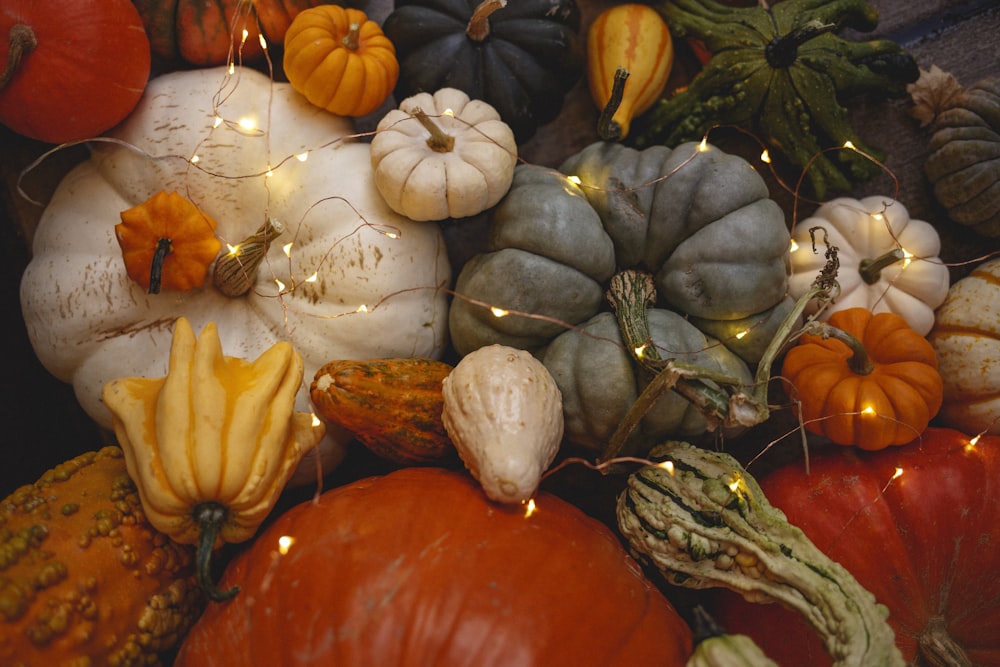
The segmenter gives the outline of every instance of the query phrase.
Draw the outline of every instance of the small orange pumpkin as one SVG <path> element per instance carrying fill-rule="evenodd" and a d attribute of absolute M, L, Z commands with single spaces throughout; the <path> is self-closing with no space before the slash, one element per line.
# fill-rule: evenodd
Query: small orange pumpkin
<path fill-rule="evenodd" d="M 216 222 L 186 198 L 176 192 L 161 191 L 145 202 L 121 213 L 121 223 L 115 226 L 116 237 L 121 248 L 128 276 L 153 295 L 161 289 L 187 291 L 203 285 L 209 268 L 221 248 L 221 243 L 215 234 Z"/>
<path fill-rule="evenodd" d="M 362 116 L 377 110 L 393 91 L 399 74 L 399 66 L 393 45 L 376 22 L 369 19 L 363 11 L 334 5 L 322 5 L 299 12 L 285 34 L 283 68 L 291 86 L 313 104 L 340 116 Z"/>
<path fill-rule="evenodd" d="M 842 445 L 853 445 L 869 451 L 914 441 L 942 406 L 943 386 L 934 349 L 926 339 L 910 327 L 902 317 L 888 312 L 875 314 L 865 308 L 852 308 L 832 313 L 826 326 L 814 322 L 821 334 L 806 336 L 786 354 L 781 373 L 789 396 L 797 401 L 805 429 Z"/>

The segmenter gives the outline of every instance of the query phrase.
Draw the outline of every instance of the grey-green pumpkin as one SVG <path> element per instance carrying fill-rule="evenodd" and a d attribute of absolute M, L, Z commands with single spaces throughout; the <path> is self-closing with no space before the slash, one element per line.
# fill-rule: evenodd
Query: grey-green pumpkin
<path fill-rule="evenodd" d="M 460 272 L 450 313 L 450 332 L 454 347 L 461 355 L 496 342 L 530 350 L 542 359 L 563 391 L 567 440 L 600 449 L 650 377 L 635 367 L 604 299 L 610 277 L 623 270 L 638 270 L 652 275 L 658 300 L 648 314 L 652 339 L 662 358 L 698 365 L 747 383 L 752 380 L 747 364 L 713 337 L 701 333 L 688 318 L 717 333 L 733 321 L 765 340 L 786 297 L 789 236 L 781 208 L 770 198 L 765 183 L 746 161 L 712 146 L 687 143 L 674 149 L 658 146 L 640 151 L 611 142 L 596 142 L 567 160 L 558 171 L 527 165 L 518 166 L 510 192 L 492 212 L 486 251 L 472 258 Z M 706 421 L 677 394 L 665 395 L 640 426 L 640 437 L 649 443 L 666 435 L 693 437 L 705 431 Z M 763 347 L 741 341 L 740 354 Z M 511 314 L 497 318 L 497 307 Z M 754 327 L 756 321 L 768 321 L 768 326 Z"/>

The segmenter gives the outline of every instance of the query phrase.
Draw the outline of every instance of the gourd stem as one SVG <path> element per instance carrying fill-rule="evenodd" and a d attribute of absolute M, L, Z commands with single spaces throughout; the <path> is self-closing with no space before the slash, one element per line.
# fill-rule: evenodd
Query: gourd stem
<path fill-rule="evenodd" d="M 436 123 L 419 108 L 414 108 L 410 115 L 418 120 L 425 129 L 429 132 L 430 136 L 427 140 L 427 145 L 434 151 L 440 153 L 450 152 L 454 149 L 455 137 L 442 130 L 440 126 Z"/>
<path fill-rule="evenodd" d="M 832 338 L 845 344 L 851 352 L 851 356 L 848 360 L 848 366 L 854 374 L 863 376 L 868 375 L 874 370 L 874 365 L 862 342 L 849 333 L 824 322 L 812 321 L 805 325 L 804 332 L 811 335 L 818 336 L 824 339 Z"/>
<path fill-rule="evenodd" d="M 917 664 L 923 667 L 972 667 L 973 664 L 963 649 L 949 634 L 943 616 L 933 616 L 929 620 L 927 625 L 918 637 L 917 648 Z"/>
<path fill-rule="evenodd" d="M 167 238 L 159 238 L 157 243 L 150 266 L 150 276 L 148 294 L 158 294 L 161 288 L 163 264 L 167 255 L 172 252 L 173 245 L 171 239 Z"/>
<path fill-rule="evenodd" d="M 790 67 L 796 60 L 799 46 L 820 35 L 834 31 L 838 25 L 834 23 L 827 23 L 814 19 L 796 28 L 787 34 L 774 37 L 765 47 L 765 60 L 772 68 L 779 69 Z"/>
<path fill-rule="evenodd" d="M 633 270 L 626 270 L 613 275 L 606 296 L 615 313 L 624 345 L 638 366 L 650 376 L 649 381 L 612 435 L 601 457 L 601 461 L 607 461 L 621 454 L 627 440 L 642 419 L 665 392 L 672 389 L 694 405 L 710 420 L 727 421 L 731 401 L 725 391 L 706 382 L 706 378 L 714 381 L 716 385 L 731 385 L 736 383 L 735 379 L 716 377 L 708 369 L 682 364 L 661 358 L 649 331 L 647 311 L 656 302 L 656 291 L 652 276 L 644 272 Z"/>
<path fill-rule="evenodd" d="M 341 40 L 342 44 L 348 49 L 355 52 L 359 47 L 360 24 L 357 22 L 352 22 L 349 26 L 347 34 Z"/>
<path fill-rule="evenodd" d="M 210 600 L 217 602 L 228 600 L 235 596 L 240 590 L 238 585 L 224 591 L 219 589 L 212 580 L 211 573 L 211 557 L 219 531 L 225 522 L 227 515 L 227 509 L 222 505 L 215 502 L 205 502 L 199 504 L 194 508 L 193 515 L 200 529 L 196 555 L 196 577 L 200 586 Z"/>
<path fill-rule="evenodd" d="M 609 100 L 603 109 L 598 119 L 597 132 L 600 138 L 606 141 L 615 141 L 621 138 L 621 125 L 612 119 L 620 107 L 623 98 L 625 85 L 630 74 L 624 67 L 618 66 L 615 72 Z"/>
<path fill-rule="evenodd" d="M 25 24 L 17 23 L 10 28 L 8 36 L 9 42 L 9 50 L 7 62 L 3 71 L 0 75 L 0 91 L 4 88 L 15 75 L 22 59 L 37 47 L 37 38 L 31 27 Z"/>
<path fill-rule="evenodd" d="M 872 285 L 878 282 L 881 277 L 881 271 L 891 265 L 902 260 L 906 259 L 906 255 L 901 248 L 894 248 L 894 249 L 874 259 L 867 258 L 859 262 L 859 272 L 862 279 L 867 285 Z"/>
<path fill-rule="evenodd" d="M 230 251 L 216 261 L 213 277 L 214 286 L 224 295 L 235 298 L 246 294 L 253 286 L 258 268 L 268 251 L 273 240 L 283 232 L 283 225 L 276 219 L 270 218 L 254 234 L 235 246 L 231 246 Z"/>
<path fill-rule="evenodd" d="M 483 0 L 475 9 L 466 27 L 466 36 L 476 42 L 481 42 L 487 38 L 490 32 L 489 16 L 497 10 L 506 7 L 508 0 Z"/>

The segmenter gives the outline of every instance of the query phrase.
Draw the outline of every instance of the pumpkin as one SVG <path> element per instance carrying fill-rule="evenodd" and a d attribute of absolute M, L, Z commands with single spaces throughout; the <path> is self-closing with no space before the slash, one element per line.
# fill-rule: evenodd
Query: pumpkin
<path fill-rule="evenodd" d="M 488 498 L 501 503 L 527 503 L 535 493 L 544 473 L 558 453 L 564 430 L 561 394 L 554 379 L 543 364 L 527 352 L 501 345 L 483 347 L 463 357 L 443 382 L 443 423 L 461 458 L 472 475 L 481 484 Z"/>
<path fill-rule="evenodd" d="M 248 540 L 270 512 L 302 456 L 322 438 L 326 429 L 313 415 L 292 411 L 303 373 L 302 360 L 287 341 L 278 342 L 253 361 L 224 356 L 219 335 L 213 322 L 196 338 L 188 320 L 178 318 L 171 345 L 168 374 L 162 378 L 119 378 L 106 384 L 101 398 L 113 416 L 114 430 L 150 523 L 177 542 L 198 545 L 198 579 L 209 598 L 216 601 L 229 598 L 237 591 L 220 591 L 211 583 L 209 570 L 211 551 L 222 544 Z"/>
<path fill-rule="evenodd" d="M 164 74 L 151 82 L 147 97 L 113 136 L 118 143 L 95 144 L 91 157 L 64 178 L 44 211 L 33 240 L 33 255 L 21 281 L 21 305 L 31 343 L 40 361 L 57 378 L 72 383 L 81 405 L 102 427 L 111 428 L 111 417 L 100 398 L 104 384 L 119 377 L 161 377 L 166 373 L 172 328 L 181 315 L 198 331 L 214 320 L 228 355 L 253 360 L 279 340 L 289 340 L 303 358 L 307 378 L 332 358 L 438 357 L 445 347 L 447 300 L 440 288 L 451 280 L 447 254 L 439 228 L 413 223 L 387 208 L 374 185 L 367 144 L 341 139 L 352 131 L 351 123 L 310 105 L 287 84 L 275 83 L 255 70 L 212 68 Z M 128 277 L 114 229 L 120 214 L 162 190 L 180 192 L 217 223 L 216 234 L 226 248 L 215 264 L 212 282 L 186 292 L 149 293 Z M 330 465 L 351 436 L 331 428 L 322 448 Z M 298 411 L 311 411 L 307 391 L 299 392 Z M 303 480 L 316 480 L 315 468 L 308 469 Z"/>
<path fill-rule="evenodd" d="M 114 446 L 82 454 L 47 471 L 35 483 L 19 487 L 0 503 L 0 661 L 7 665 L 132 664 L 158 664 L 158 657 L 174 648 L 200 613 L 203 600 L 193 577 L 194 557 L 192 549 L 176 544 L 148 524 L 135 488 L 128 475 L 122 451 Z"/>
<path fill-rule="evenodd" d="M 510 187 L 517 158 L 517 146 L 512 132 L 490 105 L 478 100 L 472 100 L 461 90 L 445 88 L 432 93 L 420 93 L 408 98 L 380 120 L 371 143 L 371 159 L 377 186 L 391 208 L 410 219 L 422 221 L 474 216 L 495 205 Z"/>
<path fill-rule="evenodd" d="M 102 134 L 123 120 L 139 102 L 151 72 L 150 45 L 138 13 L 130 0 L 60 0 L 40 4 L 31 0 L 4 1 L 0 14 L 0 123 L 22 135 L 45 142 L 58 143 L 87 139 Z"/>
<path fill-rule="evenodd" d="M 932 133 L 924 171 L 933 188 L 934 197 L 946 208 L 951 219 L 983 235 L 993 237 L 1000 236 L 1000 77 L 989 77 L 967 87 L 963 86 L 950 74 L 933 65 L 929 71 L 921 70 L 918 80 L 906 88 L 915 103 L 909 112 L 920 121 L 921 128 L 929 126 Z"/>
<path fill-rule="evenodd" d="M 938 309 L 934 326 L 928 337 L 936 354 L 943 383 L 943 403 L 939 417 L 943 424 L 970 433 L 987 432 L 1000 435 L 1000 257 L 982 262 L 968 275 L 958 280 L 950 289 L 943 305 Z"/>
<path fill-rule="evenodd" d="M 186 638 L 174 663 L 179 667 L 244 664 L 446 665 L 482 667 L 517 664 L 683 665 L 691 649 L 690 630 L 629 557 L 609 529 L 551 493 L 539 493 L 535 511 L 527 517 L 524 509 L 493 504 L 467 474 L 426 467 L 405 469 L 347 484 L 285 512 L 225 569 L 223 586 L 241 586 L 241 594 L 224 604 L 210 606 Z M 281 619 L 281 633 L 274 633 L 276 617 Z"/>
<path fill-rule="evenodd" d="M 799 222 L 792 233 L 791 274 L 788 292 L 796 298 L 805 293 L 825 261 L 824 254 L 818 251 L 821 245 L 836 246 L 840 265 L 837 277 L 841 292 L 819 317 L 825 319 L 838 310 L 858 307 L 867 309 L 874 313 L 891 312 L 901 316 L 918 334 L 927 335 L 934 322 L 934 311 L 944 300 L 950 284 L 949 269 L 938 256 L 941 245 L 937 231 L 930 223 L 911 217 L 903 204 L 888 197 L 872 196 L 859 200 L 844 197 L 825 202 L 809 217 Z M 808 311 L 817 312 L 816 303 Z"/>
<path fill-rule="evenodd" d="M 816 326 L 786 353 L 781 370 L 782 381 L 807 431 L 829 438 L 837 444 L 871 450 L 909 443 L 925 429 L 941 407 L 943 396 L 943 384 L 934 350 L 926 339 L 908 326 L 900 316 L 890 313 L 875 314 L 862 307 L 834 312 L 825 325 Z"/>
<path fill-rule="evenodd" d="M 166 67 L 175 67 L 179 64 L 207 67 L 221 65 L 233 62 L 237 64 L 259 62 L 265 55 L 265 48 L 261 43 L 261 37 L 268 45 L 281 45 L 288 29 L 296 15 L 304 9 L 328 3 L 328 0 L 217 0 L 206 2 L 199 0 L 133 0 L 141 16 L 150 40 L 153 56 Z"/>
<path fill-rule="evenodd" d="M 339 426 L 351 432 L 358 441 L 382 458 L 402 465 L 443 464 L 455 459 L 455 448 L 448 436 L 442 419 L 443 403 L 442 381 L 454 370 L 450 364 L 438 360 L 422 358 L 397 358 L 366 360 L 336 360 L 329 362 L 318 370 L 310 386 L 310 396 L 318 414 L 325 421 Z"/>
<path fill-rule="evenodd" d="M 846 28 L 865 33 L 876 28 L 878 13 L 864 0 L 819 3 L 812 0 L 787 0 L 774 4 L 735 7 L 710 0 L 670 0 L 658 6 L 676 37 L 699 40 L 713 56 L 685 90 L 651 108 L 634 137 L 639 147 L 661 142 L 672 147 L 683 141 L 699 139 L 716 125 L 736 125 L 749 130 L 798 169 L 808 168 L 805 176 L 817 197 L 824 199 L 828 191 L 848 191 L 853 180 L 864 180 L 882 172 L 880 166 L 861 153 L 881 157 L 883 152 L 863 141 L 851 128 L 847 111 L 839 100 L 844 94 L 899 97 L 905 94 L 905 85 L 918 77 L 916 62 L 898 44 L 886 39 L 857 42 L 845 40 L 838 33 Z M 858 150 L 823 151 L 850 141 Z"/>
<path fill-rule="evenodd" d="M 657 146 L 641 152 L 612 142 L 597 142 L 567 160 L 557 172 L 519 165 L 510 192 L 491 213 L 488 249 L 465 264 L 458 278 L 449 317 L 452 344 L 461 355 L 494 342 L 540 353 L 563 394 L 568 440 L 599 449 L 650 378 L 632 366 L 631 350 L 642 347 L 735 379 L 737 385 L 752 381 L 745 363 L 713 338 L 704 336 L 684 316 L 726 321 L 769 316 L 785 295 L 789 236 L 780 207 L 770 198 L 761 177 L 743 160 L 709 145 L 684 144 L 672 150 Z M 652 346 L 641 335 L 633 342 L 619 334 L 615 315 L 601 312 L 612 277 L 635 269 L 652 274 L 650 290 L 657 298 L 648 316 Z M 688 402 L 668 393 L 665 404 L 647 417 L 645 434 L 652 441 L 678 429 L 687 437 L 705 432 L 706 422 Z M 639 320 L 650 304 L 641 301 L 625 309 Z"/>
<path fill-rule="evenodd" d="M 632 550 L 662 573 L 669 583 L 696 589 L 727 588 L 755 603 L 776 602 L 796 613 L 800 626 L 812 627 L 813 635 L 840 667 L 865 667 L 873 665 L 903 667 L 904 662 L 886 619 L 888 611 L 845 567 L 822 552 L 821 548 L 771 503 L 755 479 L 731 455 L 695 447 L 686 442 L 670 441 L 652 451 L 653 462 L 630 474 L 617 503 L 618 527 Z M 748 634 L 727 618 L 719 618 L 726 631 Z M 788 641 L 786 624 L 770 630 L 779 641 Z M 871 552 L 853 545 L 857 553 L 870 559 Z M 815 661 L 801 660 L 781 664 L 814 665 Z M 767 645 L 765 655 L 775 657 Z M 807 627 L 799 635 L 809 634 Z"/>
<path fill-rule="evenodd" d="M 523 143 L 534 135 L 538 127 L 553 120 L 562 108 L 564 97 L 580 78 L 584 62 L 583 49 L 579 39 L 580 13 L 575 0 L 521 0 L 508 4 L 507 0 L 400 0 L 383 23 L 385 33 L 396 47 L 400 65 L 400 76 L 396 91 L 396 99 L 404 99 L 421 92 L 432 93 L 442 88 L 455 88 L 494 107 L 511 128 L 518 143 Z"/>
<path fill-rule="evenodd" d="M 161 289 L 185 291 L 201 286 L 221 247 L 221 243 L 215 235 L 216 223 L 202 212 L 192 203 L 177 192 L 168 193 L 161 191 L 147 201 L 120 214 L 121 223 L 116 226 L 116 235 L 129 277 L 149 292 L 155 294 Z"/>
<path fill-rule="evenodd" d="M 598 135 L 607 141 L 627 138 L 632 118 L 645 112 L 659 99 L 667 82 L 673 65 L 674 51 L 669 28 L 655 9 L 646 5 L 628 3 L 607 8 L 598 15 L 588 30 L 587 39 L 588 84 L 593 100 L 602 113 L 598 126 Z"/>
<path fill-rule="evenodd" d="M 785 465 L 759 479 L 767 498 L 831 558 L 844 565 L 889 611 L 888 620 L 907 665 L 1000 665 L 1000 590 L 997 578 L 988 574 L 1000 569 L 1000 554 L 994 542 L 1000 528 L 1000 515 L 995 511 L 1000 447 L 1000 438 L 986 436 L 975 441 L 955 430 L 931 427 L 909 446 L 874 453 L 840 448 L 811 453 L 808 473 L 800 461 Z M 751 635 L 780 665 L 823 665 L 831 663 L 812 634 L 804 630 L 804 620 L 775 605 L 751 605 L 723 590 L 712 604 L 713 615 L 730 631 Z"/>
<path fill-rule="evenodd" d="M 393 45 L 385 36 L 377 23 L 369 19 L 363 11 L 334 5 L 322 5 L 304 10 L 295 16 L 285 35 L 283 68 L 290 84 L 314 105 L 341 116 L 362 116 L 376 111 L 392 93 L 398 77 L 398 66 Z"/>

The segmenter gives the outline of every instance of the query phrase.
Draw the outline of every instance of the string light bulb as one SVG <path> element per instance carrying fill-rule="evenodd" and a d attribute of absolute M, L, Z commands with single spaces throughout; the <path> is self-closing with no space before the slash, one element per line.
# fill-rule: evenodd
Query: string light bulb
<path fill-rule="evenodd" d="M 534 514 L 536 510 L 536 504 L 534 498 L 530 498 L 524 502 L 525 508 L 524 517 L 528 518 Z"/>
<path fill-rule="evenodd" d="M 278 550 L 281 555 L 287 555 L 287 554 L 294 543 L 296 539 L 291 536 L 283 535 L 278 538 Z"/>
<path fill-rule="evenodd" d="M 495 306 L 491 306 L 490 309 L 491 312 L 495 317 L 500 318 L 509 315 L 509 311 Z"/>

